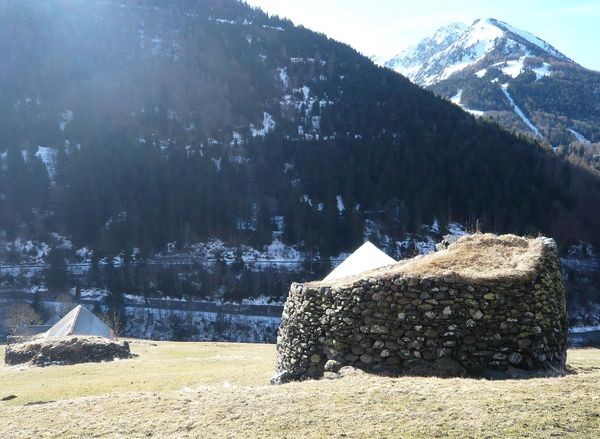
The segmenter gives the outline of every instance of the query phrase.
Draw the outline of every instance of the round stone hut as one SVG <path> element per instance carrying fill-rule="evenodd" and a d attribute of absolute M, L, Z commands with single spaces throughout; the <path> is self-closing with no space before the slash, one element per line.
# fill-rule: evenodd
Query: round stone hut
<path fill-rule="evenodd" d="M 542 237 L 530 239 L 509 235 L 478 234 L 462 238 L 444 250 L 346 278 L 292 285 L 283 313 L 277 341 L 277 373 L 274 383 L 333 375 L 344 365 L 370 372 L 397 375 L 408 374 L 449 376 L 477 376 L 500 378 L 563 374 L 565 367 L 568 322 L 557 248 L 554 240 Z"/>

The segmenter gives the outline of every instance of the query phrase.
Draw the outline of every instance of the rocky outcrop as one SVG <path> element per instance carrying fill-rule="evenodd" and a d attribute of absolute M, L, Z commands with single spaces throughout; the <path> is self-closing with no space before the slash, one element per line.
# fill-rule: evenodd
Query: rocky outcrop
<path fill-rule="evenodd" d="M 325 372 L 328 378 L 347 365 L 373 373 L 451 376 L 480 376 L 499 378 L 563 374 L 566 360 L 567 318 L 563 285 L 560 275 L 557 249 L 553 240 L 545 238 L 525 239 L 510 235 L 499 236 L 478 234 L 460 239 L 445 250 L 339 281 L 292 284 L 284 310 L 277 341 L 277 374 L 272 383 L 322 377 Z"/>
<path fill-rule="evenodd" d="M 66 336 L 68 337 L 41 337 L 18 343 L 10 344 L 6 347 L 5 356 L 5 364 L 12 365 L 27 363 L 40 366 L 61 364 L 62 365 L 92 362 L 111 361 L 117 358 L 132 358 L 128 342 L 112 340 L 100 337 Z"/>

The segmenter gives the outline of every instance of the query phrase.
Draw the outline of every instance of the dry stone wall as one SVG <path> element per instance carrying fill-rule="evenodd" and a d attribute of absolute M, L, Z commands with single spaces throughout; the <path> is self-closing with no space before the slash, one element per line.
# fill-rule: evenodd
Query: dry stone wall
<path fill-rule="evenodd" d="M 67 336 L 65 337 L 40 337 L 18 343 L 14 343 L 7 346 L 5 352 L 5 364 L 10 365 L 28 363 L 39 366 L 52 365 L 66 365 L 93 362 L 111 361 L 117 358 L 126 359 L 132 356 L 128 342 L 112 340 L 101 337 L 89 336 Z"/>
<path fill-rule="evenodd" d="M 341 367 L 350 366 L 374 373 L 452 376 L 480 376 L 500 378 L 563 374 L 565 368 L 567 333 L 568 326 L 563 284 L 560 275 L 556 244 L 551 239 L 539 238 L 542 244 L 539 259 L 531 273 L 525 276 L 502 276 L 491 278 L 464 279 L 459 276 L 416 275 L 403 273 L 381 274 L 363 277 L 341 284 L 313 283 L 291 285 L 289 297 L 285 305 L 277 342 L 277 374 L 272 383 L 335 375 Z"/>

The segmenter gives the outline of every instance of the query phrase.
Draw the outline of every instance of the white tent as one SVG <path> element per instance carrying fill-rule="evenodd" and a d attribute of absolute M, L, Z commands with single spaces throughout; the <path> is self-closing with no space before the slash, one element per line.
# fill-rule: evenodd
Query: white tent
<path fill-rule="evenodd" d="M 378 268 L 391 265 L 397 262 L 371 243 L 367 241 L 332 271 L 328 276 L 323 279 L 326 281 L 333 280 L 355 275 Z"/>
<path fill-rule="evenodd" d="M 114 332 L 101 320 L 80 304 L 68 313 L 45 333 L 46 336 L 53 337 L 76 335 L 99 336 L 107 338 L 114 338 Z"/>

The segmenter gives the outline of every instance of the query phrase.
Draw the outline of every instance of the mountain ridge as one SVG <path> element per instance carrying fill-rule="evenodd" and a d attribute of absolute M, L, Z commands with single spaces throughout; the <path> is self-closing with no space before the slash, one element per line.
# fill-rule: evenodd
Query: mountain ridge
<path fill-rule="evenodd" d="M 407 76 L 412 81 L 448 99 L 475 115 L 490 117 L 509 130 L 521 132 L 546 142 L 555 147 L 562 147 L 561 153 L 568 155 L 582 145 L 600 142 L 600 129 L 596 126 L 600 118 L 600 72 L 586 69 L 542 39 L 502 21 L 491 18 L 475 20 L 472 25 L 463 28 L 455 24 L 438 29 L 434 35 L 447 33 L 452 36 L 441 45 L 432 44 L 433 38 L 426 38 L 419 43 L 384 63 L 387 67 Z M 594 148 L 585 151 L 593 168 Z M 574 141 L 579 147 L 569 147 Z M 576 104 L 574 98 L 580 99 Z"/>
<path fill-rule="evenodd" d="M 544 54 L 562 61 L 574 62 L 551 45 L 527 32 L 514 27 L 509 24 L 493 18 L 475 20 L 470 26 L 459 23 L 455 23 L 439 28 L 432 36 L 424 39 L 416 45 L 407 49 L 384 63 L 384 65 L 403 74 L 419 85 L 428 86 L 448 78 L 451 74 L 476 64 L 489 55 L 497 56 L 499 51 L 502 56 L 528 56 Z M 418 58 L 418 63 L 410 63 L 414 58 Z"/>

